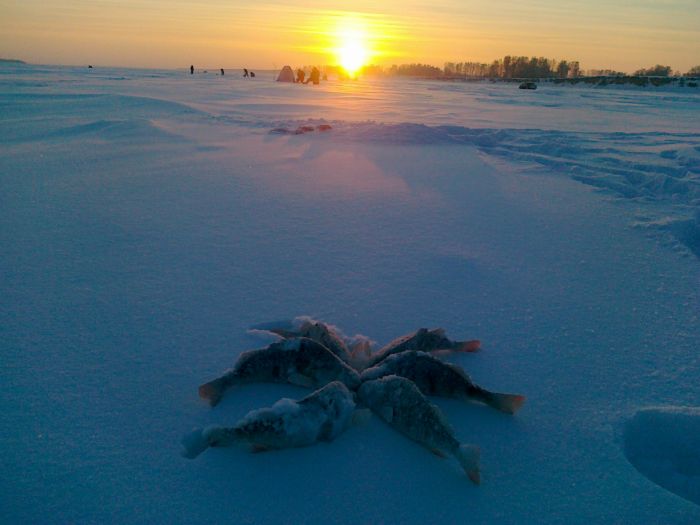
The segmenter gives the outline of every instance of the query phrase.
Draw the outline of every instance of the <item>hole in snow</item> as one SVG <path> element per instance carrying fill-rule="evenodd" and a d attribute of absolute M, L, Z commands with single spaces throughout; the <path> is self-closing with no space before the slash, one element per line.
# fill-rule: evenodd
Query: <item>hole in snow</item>
<path fill-rule="evenodd" d="M 700 408 L 682 407 L 665 407 L 661 408 L 647 408 L 640 410 L 627 422 L 624 432 L 624 451 L 627 458 L 636 469 L 650 480 L 664 488 L 696 504 L 700 504 Z"/>

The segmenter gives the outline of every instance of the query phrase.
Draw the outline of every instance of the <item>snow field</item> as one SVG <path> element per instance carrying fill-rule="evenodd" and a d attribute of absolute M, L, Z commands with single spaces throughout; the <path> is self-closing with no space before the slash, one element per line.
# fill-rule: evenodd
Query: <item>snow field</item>
<path fill-rule="evenodd" d="M 696 221 L 697 97 L 687 93 L 546 88 L 533 100 L 503 86 L 422 83 L 326 85 L 317 90 L 213 78 L 183 79 L 174 73 L 122 71 L 91 76 L 70 68 L 5 70 L 0 78 L 0 145 L 0 346 L 2 354 L 0 505 L 8 521 L 28 523 L 198 523 L 216 521 L 244 523 L 697 523 L 699 506 L 660 487 L 681 473 L 669 444 L 651 475 L 627 460 L 650 456 L 634 440 L 654 426 L 654 415 L 625 431 L 630 415 L 648 406 L 698 405 L 698 265 L 690 243 L 665 240 L 657 231 Z M 197 386 L 231 366 L 241 351 L 261 345 L 246 332 L 256 323 L 308 314 L 382 343 L 420 327 L 444 327 L 453 339 L 481 339 L 482 352 L 453 357 L 477 383 L 491 390 L 521 392 L 529 399 L 515 418 L 475 404 L 435 399 L 459 437 L 481 447 L 482 485 L 474 488 L 457 466 L 441 461 L 374 418 L 319 446 L 252 455 L 237 449 L 210 450 L 193 461 L 179 457 L 180 439 L 192 426 L 232 425 L 248 412 L 309 392 L 284 385 L 251 385 L 232 390 L 214 410 L 197 399 Z M 274 127 L 321 120 L 331 123 L 332 131 L 294 136 L 268 135 Z M 620 184 L 610 194 L 574 180 L 577 170 L 587 177 Z M 684 436 L 696 427 L 673 414 L 663 424 Z"/>

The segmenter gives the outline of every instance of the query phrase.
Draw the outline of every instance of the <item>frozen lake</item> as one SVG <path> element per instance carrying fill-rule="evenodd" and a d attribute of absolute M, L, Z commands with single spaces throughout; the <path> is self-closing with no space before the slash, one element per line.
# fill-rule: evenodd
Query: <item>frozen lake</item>
<path fill-rule="evenodd" d="M 697 406 L 700 395 L 700 261 L 700 94 L 697 90 L 542 86 L 532 93 L 508 84 L 375 80 L 303 86 L 275 83 L 267 72 L 250 82 L 235 74 L 190 76 L 184 72 L 24 66 L 0 68 L 0 347 L 2 390 L 0 398 L 0 507 L 7 522 L 38 523 L 230 522 L 241 523 L 698 523 L 698 454 L 674 452 L 674 435 L 697 436 L 697 410 L 645 412 L 648 407 Z M 231 366 L 241 351 L 266 344 L 246 332 L 252 324 L 306 314 L 334 323 L 350 334 L 363 333 L 381 344 L 420 327 L 443 326 L 454 339 L 481 339 L 482 352 L 453 357 L 481 386 L 526 394 L 527 405 L 514 417 L 455 401 L 436 400 L 461 439 L 482 447 L 482 486 L 474 487 L 455 465 L 435 457 L 374 418 L 345 432 L 334 443 L 258 455 L 235 449 L 210 450 L 194 461 L 180 457 L 180 438 L 194 426 L 232 424 L 250 410 L 307 394 L 302 388 L 277 385 L 242 386 L 212 410 L 197 397 L 197 386 Z M 656 434 L 655 420 L 676 429 L 652 452 L 640 436 Z M 269 131 L 323 123 L 333 128 L 296 135 Z"/>

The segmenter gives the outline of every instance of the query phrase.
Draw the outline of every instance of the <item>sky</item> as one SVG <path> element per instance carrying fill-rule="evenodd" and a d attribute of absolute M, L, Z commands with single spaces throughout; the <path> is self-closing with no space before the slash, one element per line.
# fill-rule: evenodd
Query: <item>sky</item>
<path fill-rule="evenodd" d="M 338 52 L 344 34 L 351 33 L 363 41 L 367 62 L 385 65 L 418 62 L 441 66 L 447 61 L 490 61 L 508 54 L 580 61 L 583 68 L 609 68 L 628 72 L 659 63 L 683 72 L 700 63 L 700 0 L 355 0 L 351 2 L 331 0 L 166 0 L 0 0 L 0 57 L 22 59 L 31 63 L 176 68 L 195 64 L 202 67 L 245 67 L 269 69 L 290 65 L 339 63 Z"/>

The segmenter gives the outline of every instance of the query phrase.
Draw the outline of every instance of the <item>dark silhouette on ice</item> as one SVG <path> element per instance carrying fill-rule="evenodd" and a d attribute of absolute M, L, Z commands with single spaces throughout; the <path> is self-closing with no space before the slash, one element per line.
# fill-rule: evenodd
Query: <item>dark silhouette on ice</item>
<path fill-rule="evenodd" d="M 305 84 L 307 84 L 310 82 L 315 85 L 319 85 L 320 75 L 320 71 L 315 67 L 313 67 L 310 74 L 308 79 L 306 80 Z"/>

